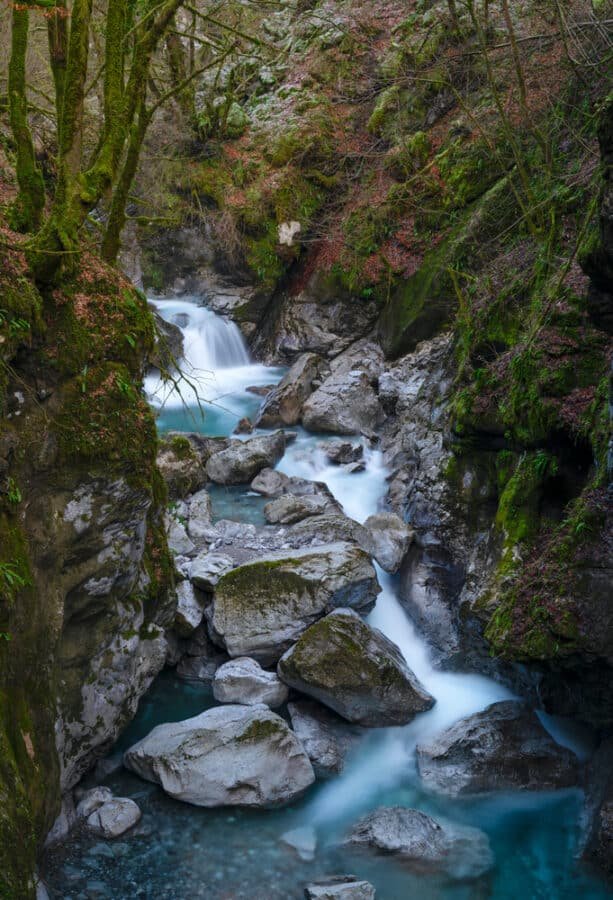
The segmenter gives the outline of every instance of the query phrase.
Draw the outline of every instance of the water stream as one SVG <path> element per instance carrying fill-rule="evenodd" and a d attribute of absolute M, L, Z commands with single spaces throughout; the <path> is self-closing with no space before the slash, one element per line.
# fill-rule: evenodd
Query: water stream
<path fill-rule="evenodd" d="M 394 579 L 378 570 L 382 591 L 369 621 L 398 644 L 412 669 L 438 702 L 405 728 L 372 730 L 338 778 L 316 784 L 298 804 L 276 811 L 206 810 L 173 801 L 159 789 L 120 769 L 106 781 L 116 794 L 135 798 L 144 812 L 138 831 L 113 844 L 77 832 L 68 844 L 50 855 L 47 874 L 54 896 L 72 900 L 144 897 L 159 900 L 239 900 L 284 900 L 303 897 L 303 884 L 320 875 L 352 872 L 370 880 L 377 889 L 378 900 L 493 898 L 585 898 L 603 900 L 613 893 L 575 865 L 581 795 L 577 790 L 544 794 L 498 794 L 476 799 L 447 801 L 424 793 L 415 772 L 414 752 L 416 743 L 460 718 L 512 694 L 502 685 L 477 674 L 437 671 L 431 663 L 426 643 L 418 634 L 397 599 Z M 183 399 L 153 376 L 145 384 L 151 402 L 158 408 L 160 429 L 195 430 L 214 435 L 231 433 L 239 417 L 254 413 L 261 400 L 246 387 L 275 383 L 283 371 L 251 363 L 237 327 L 187 300 L 159 302 L 160 313 L 183 328 L 187 371 L 193 385 L 182 388 Z M 435 815 L 480 827 L 488 833 L 496 860 L 495 869 L 477 884 L 455 884 L 413 876 L 394 860 L 339 848 L 337 839 L 349 823 L 366 810 L 388 804 L 414 806 Z M 384 504 L 387 474 L 380 452 L 365 447 L 366 470 L 353 474 L 328 464 L 321 448 L 322 437 L 301 431 L 277 467 L 286 473 L 326 482 L 348 515 L 361 522 Z M 119 753 L 160 723 L 188 718 L 215 704 L 208 686 L 181 682 L 168 670 L 156 681 L 115 751 Z M 242 488 L 213 490 L 214 515 L 245 521 L 261 521 L 261 500 Z M 304 825 L 315 826 L 319 845 L 314 861 L 303 861 L 279 840 L 286 830 Z M 562 728 L 554 733 L 581 753 L 581 746 Z M 195 392 L 208 398 L 202 419 Z"/>

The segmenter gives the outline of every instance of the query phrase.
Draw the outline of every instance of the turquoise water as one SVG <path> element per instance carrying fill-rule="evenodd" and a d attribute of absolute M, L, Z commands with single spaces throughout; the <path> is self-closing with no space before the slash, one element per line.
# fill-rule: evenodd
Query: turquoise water
<path fill-rule="evenodd" d="M 67 900 L 149 898 L 157 900 L 299 900 L 308 881 L 324 875 L 353 873 L 374 883 L 378 900 L 472 900 L 479 897 L 495 900 L 562 900 L 580 897 L 589 900 L 613 899 L 613 891 L 576 863 L 582 796 L 578 790 L 544 794 L 498 794 L 471 800 L 444 800 L 424 793 L 416 773 L 413 748 L 418 737 L 434 733 L 456 719 L 509 694 L 504 688 L 479 675 L 435 671 L 425 646 L 397 602 L 394 580 L 379 573 L 383 589 L 371 621 L 393 636 L 419 678 L 437 698 L 436 706 L 405 729 L 380 729 L 368 734 L 340 777 L 315 784 L 301 801 L 279 811 L 204 810 L 171 800 L 157 787 L 120 768 L 105 781 L 117 795 L 136 799 L 144 814 L 138 827 L 116 842 L 102 842 L 80 830 L 63 846 L 48 853 L 43 870 L 52 897 Z M 438 878 L 414 875 L 393 858 L 339 847 L 342 836 L 359 815 L 382 804 L 413 806 L 435 816 L 481 828 L 488 834 L 495 859 L 494 869 L 476 882 L 454 883 Z M 367 471 L 350 476 L 337 467 L 328 466 L 318 446 L 320 439 L 300 432 L 279 466 L 286 472 L 325 481 L 350 515 L 361 520 L 376 508 L 385 490 L 385 472 L 379 453 L 367 450 Z M 215 704 L 209 686 L 180 681 L 170 670 L 159 676 L 114 750 L 115 758 L 158 724 L 190 718 Z M 261 523 L 264 500 L 239 487 L 212 489 L 213 517 Z M 279 840 L 284 832 L 303 825 L 315 826 L 319 843 L 314 861 L 304 861 Z M 260 399 L 245 392 L 252 371 L 241 373 L 243 388 L 233 395 L 232 422 L 239 411 L 256 412 Z M 178 407 L 161 415 L 160 427 L 195 429 L 187 410 Z M 206 433 L 228 433 L 230 422 L 213 409 L 197 429 Z M 263 384 L 269 375 L 259 372 Z"/>

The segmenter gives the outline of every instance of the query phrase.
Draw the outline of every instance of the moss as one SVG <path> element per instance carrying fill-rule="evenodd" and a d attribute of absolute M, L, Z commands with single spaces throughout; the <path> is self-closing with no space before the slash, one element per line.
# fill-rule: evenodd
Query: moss
<path fill-rule="evenodd" d="M 174 435 L 167 443 L 176 457 L 182 460 L 191 459 L 194 455 L 194 450 L 190 441 L 185 437 L 181 435 Z"/>
<path fill-rule="evenodd" d="M 283 730 L 279 722 L 271 719 L 262 719 L 252 721 L 242 734 L 237 737 L 236 743 L 258 743 L 263 741 L 267 741 L 272 738 L 277 737 L 283 734 Z"/>

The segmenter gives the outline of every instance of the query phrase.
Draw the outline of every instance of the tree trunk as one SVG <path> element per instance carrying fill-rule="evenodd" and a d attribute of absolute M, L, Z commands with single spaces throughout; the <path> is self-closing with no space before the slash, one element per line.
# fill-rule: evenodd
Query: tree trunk
<path fill-rule="evenodd" d="M 29 24 L 29 13 L 26 7 L 12 7 L 11 53 L 8 72 L 8 87 L 10 123 L 16 147 L 16 171 L 19 188 L 19 193 L 13 211 L 14 226 L 23 231 L 32 231 L 39 227 L 45 202 L 44 185 L 41 171 L 36 161 L 32 136 L 28 123 L 28 108 L 26 92 L 26 58 Z"/>

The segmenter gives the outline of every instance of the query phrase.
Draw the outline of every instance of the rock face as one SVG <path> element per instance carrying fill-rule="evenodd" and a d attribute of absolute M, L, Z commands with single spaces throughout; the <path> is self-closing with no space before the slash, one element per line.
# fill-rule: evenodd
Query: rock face
<path fill-rule="evenodd" d="M 325 778 L 343 771 L 346 757 L 362 738 L 364 733 L 361 728 L 351 725 L 329 709 L 312 700 L 299 700 L 288 705 L 293 730 L 301 742 L 312 764 L 317 778 Z"/>
<path fill-rule="evenodd" d="M 400 517 L 393 513 L 379 513 L 369 517 L 364 524 L 370 538 L 372 549 L 372 554 L 384 570 L 390 573 L 396 573 L 399 569 L 413 537 L 413 530 L 404 523 Z"/>
<path fill-rule="evenodd" d="M 263 428 L 269 428 L 295 425 L 300 422 L 304 403 L 313 391 L 313 382 L 318 378 L 322 365 L 321 356 L 307 352 L 299 357 L 278 385 L 267 395 L 256 420 L 256 426 Z"/>
<path fill-rule="evenodd" d="M 374 887 L 368 882 L 359 880 L 353 876 L 338 876 L 309 884 L 305 889 L 305 900 L 375 900 L 376 894 Z"/>
<path fill-rule="evenodd" d="M 401 807 L 381 807 L 359 821 L 350 834 L 347 843 L 354 845 L 365 845 L 385 854 L 394 854 L 417 873 L 441 874 L 459 880 L 478 878 L 493 866 L 493 858 L 487 836 L 477 829 L 438 821 L 418 810 Z"/>
<path fill-rule="evenodd" d="M 282 431 L 275 434 L 251 438 L 246 440 L 233 440 L 227 448 L 211 455 L 206 465 L 206 474 L 211 481 L 220 484 L 235 484 L 248 483 L 264 468 L 274 466 L 284 453 L 286 442 L 286 436 Z"/>
<path fill-rule="evenodd" d="M 316 432 L 329 432 L 346 435 L 365 433 L 370 434 L 380 425 L 384 417 L 384 412 L 370 383 L 370 379 L 364 371 L 354 370 L 347 373 L 332 375 L 324 381 L 320 388 L 312 394 L 306 402 L 303 409 L 303 424 L 308 430 Z"/>
<path fill-rule="evenodd" d="M 283 805 L 299 797 L 314 781 L 314 774 L 310 763 L 299 742 L 282 719 L 264 706 L 251 707 L 230 705 L 211 709 L 192 719 L 156 727 L 149 735 L 126 752 L 124 762 L 127 768 L 144 778 L 159 784 L 172 797 L 195 805 L 208 807 L 229 806 L 264 807 Z"/>
<path fill-rule="evenodd" d="M 135 825 L 140 819 L 142 814 L 137 804 L 129 798 L 113 798 L 103 804 L 90 814 L 87 820 L 87 827 L 94 833 L 104 838 L 116 838 L 123 834 Z"/>
<path fill-rule="evenodd" d="M 269 707 L 276 708 L 286 702 L 288 695 L 287 687 L 280 681 L 275 673 L 265 671 L 255 660 L 248 658 L 239 658 L 223 664 L 216 672 L 213 682 L 213 693 L 216 700 L 222 703 L 238 703 L 246 705 L 253 705 L 264 704 Z"/>
<path fill-rule="evenodd" d="M 275 662 L 309 625 L 332 609 L 341 606 L 348 606 L 366 613 L 370 611 L 380 590 L 374 569 L 366 553 L 348 543 L 337 543 L 328 546 L 294 551 L 289 558 L 286 551 L 273 554 L 265 559 L 238 567 L 220 578 L 216 589 L 212 608 L 211 625 L 215 637 L 227 650 L 231 657 L 250 656 L 265 664 Z"/>
<path fill-rule="evenodd" d="M 281 659 L 278 666 L 279 675 L 284 682 L 330 707 L 348 721 L 371 727 L 408 724 L 418 713 L 430 708 L 435 702 L 407 666 L 398 648 L 379 631 L 370 627 L 353 611 L 344 609 L 335 611 L 308 629 Z"/>
<path fill-rule="evenodd" d="M 572 786 L 577 783 L 578 773 L 577 758 L 571 751 L 556 744 L 543 727 L 534 712 L 518 701 L 503 701 L 492 705 L 483 711 L 461 720 L 428 743 L 417 747 L 418 770 L 426 786 L 435 791 L 453 796 L 509 789 L 540 790 Z"/>

